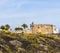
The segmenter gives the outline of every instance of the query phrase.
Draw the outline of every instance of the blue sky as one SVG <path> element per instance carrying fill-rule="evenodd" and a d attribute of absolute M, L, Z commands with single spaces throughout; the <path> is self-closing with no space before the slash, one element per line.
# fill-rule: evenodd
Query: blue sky
<path fill-rule="evenodd" d="M 60 0 L 0 0 L 0 25 L 2 25 L 9 24 L 12 28 L 17 27 L 23 24 L 24 23 L 28 24 L 28 25 L 32 23 L 30 22 L 34 22 L 36 24 L 53 24 L 57 26 L 59 29 L 60 27 Z"/>

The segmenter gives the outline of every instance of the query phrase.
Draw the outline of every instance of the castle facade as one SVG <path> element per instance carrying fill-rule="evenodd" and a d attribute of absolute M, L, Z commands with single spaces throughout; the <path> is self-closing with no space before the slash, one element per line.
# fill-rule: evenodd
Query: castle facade
<path fill-rule="evenodd" d="M 43 34 L 47 34 L 58 33 L 58 30 L 56 26 L 51 24 L 31 24 L 30 26 L 30 30 L 32 33 L 36 33 L 39 32 Z"/>

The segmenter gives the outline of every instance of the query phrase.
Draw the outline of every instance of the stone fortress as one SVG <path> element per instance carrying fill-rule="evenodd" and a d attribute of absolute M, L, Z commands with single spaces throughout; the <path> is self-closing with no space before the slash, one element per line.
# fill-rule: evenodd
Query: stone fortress
<path fill-rule="evenodd" d="M 13 33 L 23 33 L 21 32 L 28 33 L 37 33 L 38 32 L 44 34 L 55 34 L 60 33 L 58 31 L 58 27 L 57 29 L 56 25 L 48 24 L 32 24 L 31 23 L 30 28 L 29 30 L 25 30 L 21 31 L 22 30 L 18 31 L 20 30 L 17 31 L 13 31 Z M 11 32 L 12 32 L 12 31 L 11 30 Z"/>
<path fill-rule="evenodd" d="M 47 34 L 58 33 L 58 29 L 55 25 L 49 24 L 31 24 L 30 26 L 30 30 L 32 33 L 36 33 L 39 32 L 43 34 Z"/>

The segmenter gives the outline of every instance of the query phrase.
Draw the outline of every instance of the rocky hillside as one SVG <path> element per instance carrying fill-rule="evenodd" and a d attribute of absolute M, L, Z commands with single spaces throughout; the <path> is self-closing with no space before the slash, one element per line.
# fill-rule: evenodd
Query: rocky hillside
<path fill-rule="evenodd" d="M 48 35 L 44 35 L 39 33 L 35 34 L 22 34 L 24 33 L 19 34 L 7 32 L 2 31 L 4 32 L 0 32 L 0 53 L 60 53 L 60 37 L 59 37 L 56 35 L 49 35 L 51 36 Z"/>

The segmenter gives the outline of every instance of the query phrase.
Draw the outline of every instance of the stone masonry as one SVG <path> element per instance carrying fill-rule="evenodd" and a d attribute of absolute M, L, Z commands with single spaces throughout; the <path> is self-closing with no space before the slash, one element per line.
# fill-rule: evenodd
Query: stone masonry
<path fill-rule="evenodd" d="M 51 24 L 31 24 L 30 27 L 30 29 L 32 32 L 33 33 L 41 32 L 43 34 L 47 34 L 58 33 L 58 30 L 56 26 Z"/>

